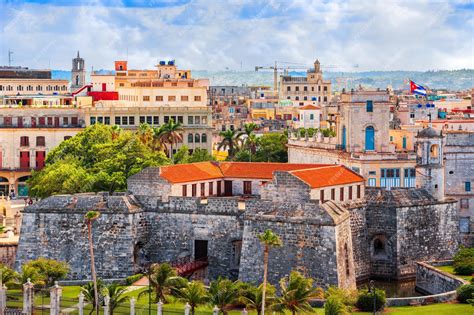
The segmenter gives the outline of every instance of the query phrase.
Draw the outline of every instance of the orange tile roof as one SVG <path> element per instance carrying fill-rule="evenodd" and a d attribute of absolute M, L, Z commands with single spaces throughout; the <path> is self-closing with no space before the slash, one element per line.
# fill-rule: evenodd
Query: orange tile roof
<path fill-rule="evenodd" d="M 300 107 L 297 109 L 302 110 L 316 110 L 321 108 L 321 107 L 313 105 L 307 105 Z"/>
<path fill-rule="evenodd" d="M 172 183 L 177 183 L 197 181 L 213 179 L 222 178 L 223 175 L 217 163 L 209 162 L 199 162 L 201 163 L 184 164 L 180 164 L 160 167 L 160 176 Z"/>
<path fill-rule="evenodd" d="M 360 182 L 364 182 L 364 178 L 356 173 L 343 166 L 322 164 L 300 164 L 278 163 L 244 162 L 202 162 L 198 163 L 173 165 L 160 167 L 160 176 L 172 184 L 216 179 L 233 178 L 263 179 L 272 180 L 274 171 L 287 171 L 308 184 L 311 188 L 315 188 Z"/>
<path fill-rule="evenodd" d="M 265 179 L 272 179 L 274 171 L 291 171 L 295 170 L 312 168 L 316 167 L 327 166 L 327 164 L 300 164 L 278 163 L 247 162 L 223 162 L 219 164 L 224 176 L 230 178 L 242 178 Z"/>
<path fill-rule="evenodd" d="M 297 177 L 306 183 L 312 188 L 317 188 L 331 186 L 341 185 L 353 183 L 364 182 L 364 178 L 358 174 L 341 165 L 334 165 L 328 166 L 315 168 L 292 171 L 290 173 Z"/>

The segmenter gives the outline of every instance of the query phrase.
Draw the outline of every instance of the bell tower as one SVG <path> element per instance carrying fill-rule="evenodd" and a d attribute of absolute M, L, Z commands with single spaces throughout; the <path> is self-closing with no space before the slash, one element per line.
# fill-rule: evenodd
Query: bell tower
<path fill-rule="evenodd" d="M 435 198 L 438 200 L 444 199 L 444 186 L 445 180 L 443 160 L 443 141 L 444 137 L 442 133 L 437 131 L 430 126 L 430 127 L 424 129 L 416 135 L 416 187 L 425 189 Z"/>
<path fill-rule="evenodd" d="M 84 86 L 85 84 L 85 64 L 84 59 L 80 57 L 79 50 L 77 53 L 77 57 L 72 60 L 71 81 L 71 89 L 73 90 L 78 89 Z"/>

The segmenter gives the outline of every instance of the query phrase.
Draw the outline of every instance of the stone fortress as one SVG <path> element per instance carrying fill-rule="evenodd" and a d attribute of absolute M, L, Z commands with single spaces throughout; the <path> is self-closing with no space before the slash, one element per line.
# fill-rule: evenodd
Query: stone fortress
<path fill-rule="evenodd" d="M 415 273 L 415 262 L 420 261 L 451 258 L 458 248 L 459 230 L 455 199 L 444 198 L 438 190 L 444 180 L 443 172 L 436 171 L 442 166 L 442 146 L 438 146 L 443 136 L 429 127 L 418 134 L 417 171 L 431 178 L 422 180 L 423 176 L 417 176 L 417 188 L 386 188 L 365 187 L 365 179 L 353 171 L 340 165 L 218 162 L 207 162 L 148 168 L 128 179 L 128 192 L 114 194 L 98 193 L 52 196 L 24 209 L 16 265 L 17 269 L 28 260 L 43 257 L 67 261 L 71 266 L 70 279 L 88 279 L 90 274 L 87 233 L 84 216 L 87 211 L 97 210 L 102 213 L 93 228 L 97 273 L 101 278 L 122 278 L 147 269 L 149 263 L 207 259 L 207 278 L 212 279 L 222 276 L 253 282 L 261 282 L 263 275 L 263 249 L 256 235 L 270 228 L 281 237 L 284 246 L 271 249 L 269 263 L 269 281 L 274 284 L 292 270 L 298 270 L 315 279 L 320 286 L 336 285 L 347 288 L 355 288 L 357 282 L 373 277 L 397 279 L 412 278 Z M 430 176 L 434 171 L 438 176 Z"/>

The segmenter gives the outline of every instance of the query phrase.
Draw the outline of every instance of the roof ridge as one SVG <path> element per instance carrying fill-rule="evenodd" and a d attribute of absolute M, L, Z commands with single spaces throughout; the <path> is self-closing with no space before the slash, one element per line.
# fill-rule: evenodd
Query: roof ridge
<path fill-rule="evenodd" d="M 294 170 L 287 171 L 291 173 L 300 172 L 311 170 L 322 169 L 326 168 L 339 167 L 343 167 L 343 165 L 335 164 L 337 165 L 323 165 L 319 167 L 311 167 L 302 169 Z"/>

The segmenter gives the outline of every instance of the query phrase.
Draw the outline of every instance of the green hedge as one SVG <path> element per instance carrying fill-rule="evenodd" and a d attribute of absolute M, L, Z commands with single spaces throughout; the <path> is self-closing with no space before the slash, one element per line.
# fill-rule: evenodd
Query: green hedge
<path fill-rule="evenodd" d="M 459 275 L 469 275 L 474 274 L 474 248 L 469 248 L 461 247 L 454 257 L 454 262 L 453 266 L 454 268 L 454 272 Z"/>
<path fill-rule="evenodd" d="M 466 300 L 473 299 L 474 289 L 474 285 L 470 284 L 467 284 L 462 286 L 457 289 L 457 300 L 462 303 L 468 303 L 468 301 Z"/>
<path fill-rule="evenodd" d="M 369 293 L 367 289 L 366 289 L 359 291 L 358 300 L 357 298 L 356 306 L 359 310 L 367 312 L 373 311 L 374 299 L 374 293 Z M 379 311 L 381 310 L 385 307 L 386 299 L 385 291 L 380 289 L 375 289 L 376 306 L 376 310 Z"/>

